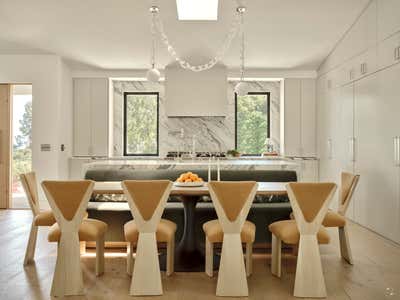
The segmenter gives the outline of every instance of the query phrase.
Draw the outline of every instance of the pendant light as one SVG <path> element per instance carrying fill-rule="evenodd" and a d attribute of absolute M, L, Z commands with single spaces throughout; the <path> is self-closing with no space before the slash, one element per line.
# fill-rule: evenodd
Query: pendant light
<path fill-rule="evenodd" d="M 146 76 L 147 80 L 154 83 L 159 82 L 160 78 L 161 75 L 159 70 L 155 67 L 155 54 L 156 40 L 155 19 L 157 13 L 158 13 L 159 9 L 157 6 L 153 6 L 149 8 L 152 15 L 152 25 L 151 29 L 152 39 L 151 64 L 151 68 L 147 71 Z"/>
<path fill-rule="evenodd" d="M 241 62 L 240 71 L 240 82 L 236 85 L 234 89 L 238 96 L 246 96 L 248 93 L 250 88 L 248 84 L 244 80 L 244 64 L 245 46 L 244 25 L 243 19 L 243 15 L 246 10 L 246 8 L 242 6 L 237 8 L 237 12 L 238 12 L 240 16 L 241 28 L 241 41 L 240 58 Z"/>

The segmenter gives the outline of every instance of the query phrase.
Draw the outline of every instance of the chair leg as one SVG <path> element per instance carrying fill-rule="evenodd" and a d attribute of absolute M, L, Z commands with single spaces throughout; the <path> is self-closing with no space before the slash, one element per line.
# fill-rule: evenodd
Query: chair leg
<path fill-rule="evenodd" d="M 166 271 L 166 275 L 169 276 L 174 273 L 174 259 L 175 241 L 175 236 L 173 236 L 171 240 L 167 244 L 167 262 Z"/>
<path fill-rule="evenodd" d="M 26 249 L 26 251 L 24 261 L 24 266 L 28 265 L 29 263 L 33 262 L 35 253 L 36 243 L 37 238 L 38 226 L 35 225 L 33 221 L 32 223 L 28 242 Z"/>
<path fill-rule="evenodd" d="M 299 248 L 296 271 L 294 291 L 294 297 L 311 298 L 324 298 L 327 296 L 323 273 L 319 247 L 316 235 L 300 235 Z"/>
<path fill-rule="evenodd" d="M 128 275 L 132 276 L 134 262 L 133 257 L 134 244 L 130 242 L 128 242 L 127 245 L 127 271 Z"/>
<path fill-rule="evenodd" d="M 161 295 L 163 294 L 158 254 L 156 235 L 154 232 L 140 232 L 137 244 L 136 256 L 131 283 L 130 291 L 130 295 L 135 296 L 150 296 Z"/>
<path fill-rule="evenodd" d="M 101 236 L 96 242 L 96 276 L 100 276 L 101 275 L 104 273 L 104 236 Z"/>
<path fill-rule="evenodd" d="M 343 226 L 345 227 L 339 227 L 338 229 L 339 233 L 340 249 L 342 258 L 346 261 L 351 265 L 353 265 L 353 259 L 351 250 L 350 245 L 348 231 L 347 225 Z"/>
<path fill-rule="evenodd" d="M 216 294 L 217 296 L 238 297 L 248 297 L 248 289 L 246 271 L 244 262 L 242 245 L 240 235 L 240 233 L 224 233 L 220 266 L 218 274 L 217 289 Z"/>
<path fill-rule="evenodd" d="M 209 277 L 213 277 L 213 245 L 214 247 L 213 242 L 212 244 L 206 236 L 206 243 L 205 248 L 206 246 L 205 261 L 205 272 Z"/>
<path fill-rule="evenodd" d="M 247 276 L 250 276 L 252 273 L 252 269 L 253 263 L 252 261 L 253 245 L 252 243 L 246 243 L 246 272 Z"/>
<path fill-rule="evenodd" d="M 58 244 L 56 265 L 55 268 L 51 290 L 51 296 L 56 297 L 60 297 L 85 294 L 80 259 L 80 250 L 78 234 L 77 232 L 64 232 L 61 236 L 60 241 Z"/>
<path fill-rule="evenodd" d="M 273 233 L 272 235 L 272 246 L 271 265 L 271 273 L 276 276 L 279 277 L 281 277 L 281 240 L 277 238 Z"/>
<path fill-rule="evenodd" d="M 86 243 L 85 241 L 81 241 L 80 244 L 80 254 L 82 255 L 86 254 Z"/>

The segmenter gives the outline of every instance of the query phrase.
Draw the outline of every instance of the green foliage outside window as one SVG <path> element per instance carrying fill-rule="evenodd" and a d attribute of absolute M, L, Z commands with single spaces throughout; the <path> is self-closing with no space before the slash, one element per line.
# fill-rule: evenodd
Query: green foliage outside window
<path fill-rule="evenodd" d="M 19 120 L 19 130 L 20 134 L 16 136 L 13 145 L 13 151 L 12 172 L 14 180 L 18 180 L 20 173 L 26 173 L 31 171 L 32 151 L 31 152 L 32 138 L 32 102 L 30 101 L 25 104 L 24 108 L 24 112 L 21 120 Z"/>
<path fill-rule="evenodd" d="M 250 94 L 246 96 L 237 96 L 236 109 L 237 150 L 243 154 L 260 154 L 265 152 L 267 139 L 269 136 L 269 99 L 267 94 Z"/>
<path fill-rule="evenodd" d="M 158 94 L 132 94 L 126 93 L 125 96 L 126 105 L 125 118 L 126 133 L 125 138 L 125 155 L 157 155 L 158 149 Z"/>

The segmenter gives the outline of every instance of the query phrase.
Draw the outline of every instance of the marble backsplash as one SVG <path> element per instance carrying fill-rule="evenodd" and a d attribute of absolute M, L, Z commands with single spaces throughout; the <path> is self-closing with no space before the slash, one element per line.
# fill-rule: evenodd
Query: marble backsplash
<path fill-rule="evenodd" d="M 229 82 L 228 87 L 228 109 L 226 117 L 175 117 L 167 118 L 165 111 L 165 99 L 164 86 L 163 82 L 157 83 L 153 83 L 145 81 L 126 81 L 114 80 L 113 83 L 113 155 L 118 157 L 123 155 L 123 98 L 124 92 L 159 92 L 159 153 L 161 157 L 165 156 L 168 151 L 191 151 L 193 140 L 195 140 L 195 151 L 226 151 L 235 147 L 235 104 L 233 88 L 237 82 Z M 271 138 L 277 150 L 279 150 L 280 126 L 280 82 L 255 81 L 250 83 L 252 92 L 270 92 L 271 116 Z M 181 138 L 181 131 L 182 127 L 184 131 L 184 139 Z"/>

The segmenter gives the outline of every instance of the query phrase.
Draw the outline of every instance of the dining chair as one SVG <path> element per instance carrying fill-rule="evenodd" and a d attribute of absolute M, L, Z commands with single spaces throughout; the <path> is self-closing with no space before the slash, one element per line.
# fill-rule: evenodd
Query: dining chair
<path fill-rule="evenodd" d="M 218 220 L 212 221 L 203 227 L 206 234 L 206 273 L 212 276 L 212 261 L 213 251 L 212 251 L 214 240 L 222 241 L 222 246 L 221 257 L 218 276 L 216 294 L 218 296 L 234 296 L 232 297 L 248 296 L 247 274 L 251 273 L 251 249 L 255 234 L 255 225 L 246 221 L 247 216 L 255 196 L 258 184 L 254 181 L 231 182 L 225 181 L 210 181 L 208 185 L 211 198 L 218 216 Z M 242 242 L 246 243 L 247 275 L 245 267 L 243 256 Z"/>
<path fill-rule="evenodd" d="M 325 217 L 322 222 L 322 225 L 326 227 L 337 227 L 338 229 L 340 246 L 340 250 L 342 258 L 350 264 L 353 265 L 353 259 L 349 239 L 346 216 L 346 213 L 359 181 L 360 175 L 356 175 L 351 173 L 343 172 L 341 174 L 341 184 L 339 196 L 339 204 L 337 213 L 329 209 Z M 294 217 L 293 212 L 291 216 L 292 220 Z"/>
<path fill-rule="evenodd" d="M 43 181 L 42 186 L 54 215 L 57 222 L 50 228 L 48 239 L 51 242 L 58 242 L 56 264 L 51 291 L 52 296 L 59 297 L 84 294 L 84 290 L 80 260 L 80 248 L 79 241 L 96 241 L 96 275 L 103 273 L 104 267 L 104 236 L 107 229 L 107 224 L 101 221 L 90 219 L 84 219 L 86 208 L 94 186 L 94 182 L 89 180 L 84 180 L 80 181 Z"/>
<path fill-rule="evenodd" d="M 162 295 L 163 292 L 162 287 L 157 245 L 157 241 L 167 243 L 167 274 L 170 275 L 173 271 L 174 240 L 175 238 L 176 224 L 170 221 L 161 218 L 163 212 L 172 187 L 172 182 L 168 180 L 126 180 L 121 183 L 134 219 L 124 225 L 125 238 L 128 243 L 127 270 L 132 276 L 130 291 L 130 295 L 138 296 L 155 295 Z M 133 248 L 136 243 L 136 255 L 134 265 L 133 262 Z"/>
<path fill-rule="evenodd" d="M 25 266 L 34 261 L 38 229 L 40 227 L 47 227 L 51 226 L 56 223 L 55 218 L 51 210 L 42 211 L 40 208 L 39 201 L 36 176 L 35 172 L 28 172 L 30 173 L 20 174 L 20 179 L 33 215 L 33 220 L 31 226 L 30 233 L 26 249 L 24 261 L 24 266 Z M 84 252 L 84 244 L 81 243 L 81 253 Z M 87 218 L 87 214 L 85 211 L 85 218 Z"/>
<path fill-rule="evenodd" d="M 39 200 L 37 187 L 36 174 L 33 172 L 28 172 L 30 173 L 20 174 L 20 179 L 33 215 L 33 220 L 31 226 L 29 238 L 26 249 L 24 261 L 24 266 L 34 261 L 38 229 L 41 226 L 52 226 L 56 221 L 53 214 L 51 210 L 43 211 L 40 210 Z"/>
<path fill-rule="evenodd" d="M 329 234 L 322 225 L 322 221 L 326 214 L 329 205 L 336 190 L 336 183 L 290 183 L 286 185 L 289 198 L 295 218 L 295 220 L 278 221 L 269 225 L 269 229 L 272 234 L 272 252 L 271 273 L 279 277 L 281 276 L 281 243 L 292 244 L 299 244 L 295 279 L 294 294 L 295 297 L 326 297 L 326 291 L 318 243 L 324 244 L 329 243 L 330 239 Z"/>

